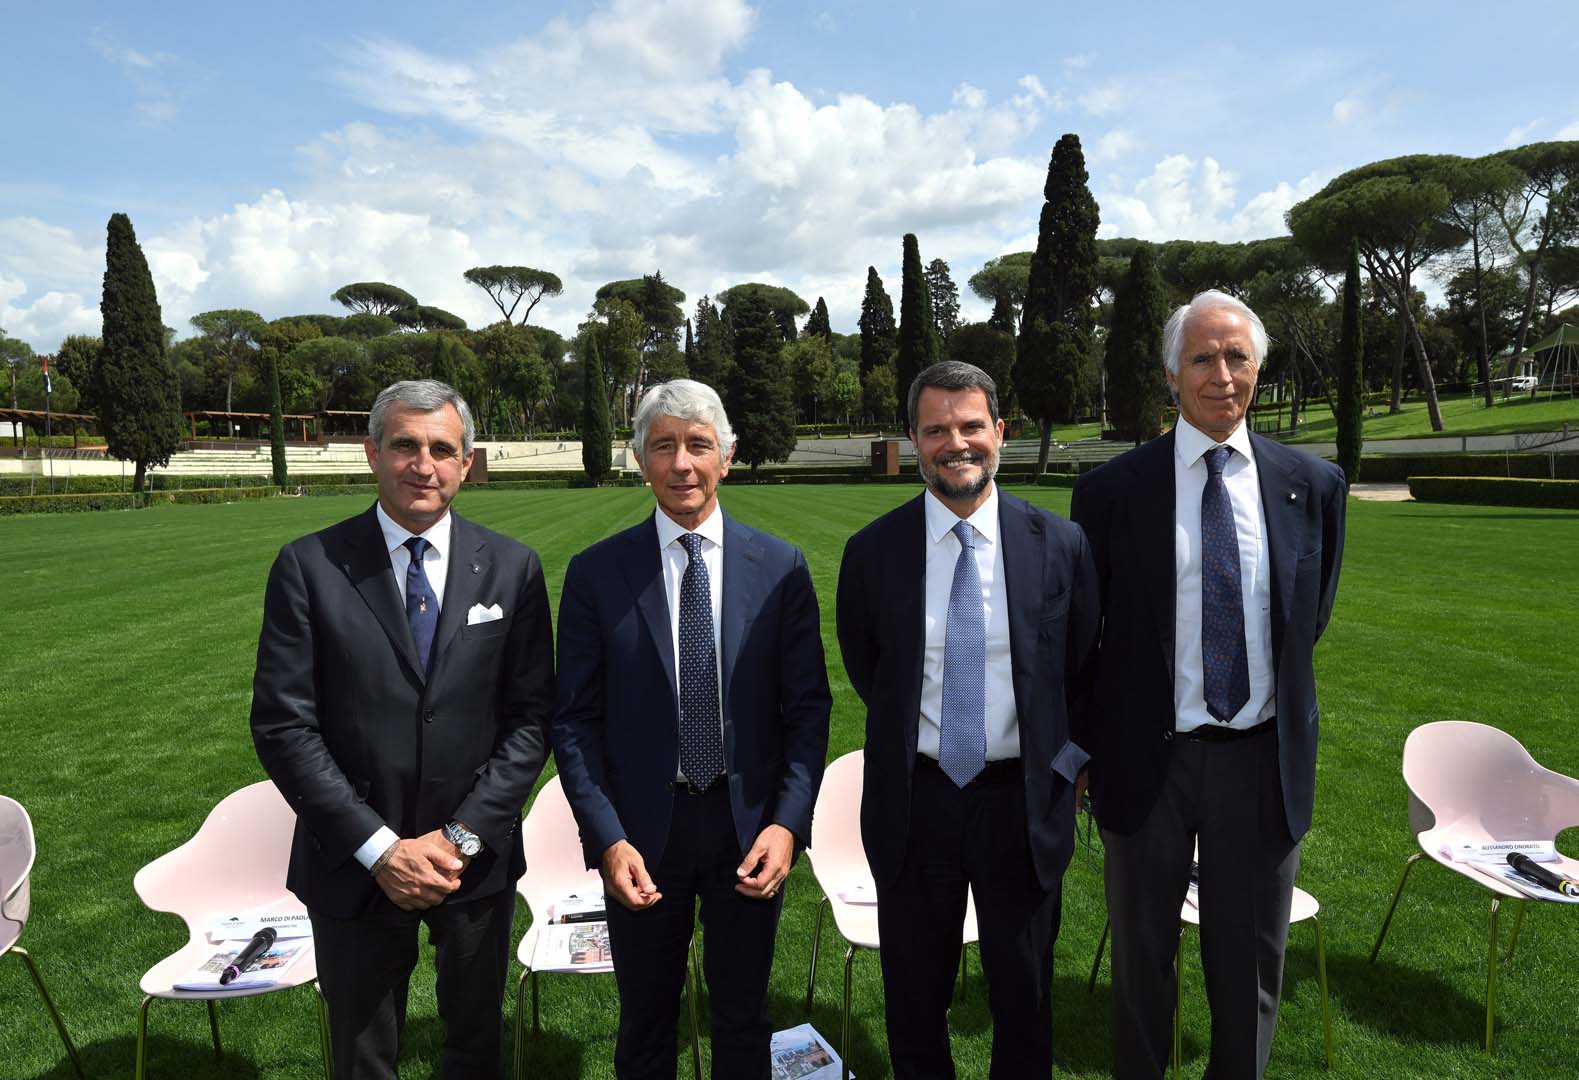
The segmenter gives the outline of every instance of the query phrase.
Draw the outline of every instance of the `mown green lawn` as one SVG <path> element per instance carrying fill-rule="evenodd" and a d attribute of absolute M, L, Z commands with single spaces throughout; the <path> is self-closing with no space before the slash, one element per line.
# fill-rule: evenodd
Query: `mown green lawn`
<path fill-rule="evenodd" d="M 1473 395 L 1440 396 L 1439 401 L 1444 427 L 1442 432 L 1432 432 L 1428 408 L 1423 398 L 1414 397 L 1402 404 L 1400 414 L 1388 415 L 1385 402 L 1371 406 L 1377 414 L 1364 420 L 1364 436 L 1366 440 L 1418 437 L 1451 436 L 1557 430 L 1566 423 L 1572 428 L 1579 428 L 1579 398 L 1563 394 L 1553 396 L 1543 392 L 1533 401 L 1527 394 L 1513 394 L 1506 401 L 1498 393 L 1493 407 L 1488 409 L 1481 397 Z M 1337 433 L 1336 423 L 1325 401 L 1313 401 L 1310 411 L 1302 416 L 1300 434 L 1287 441 L 1298 442 L 1334 441 Z"/>
<path fill-rule="evenodd" d="M 1365 960 L 1403 859 L 1413 850 L 1398 762 L 1406 734 L 1419 723 L 1450 718 L 1489 722 L 1518 736 L 1543 764 L 1579 776 L 1579 739 L 1575 739 L 1575 583 L 1579 576 L 1579 515 L 1553 511 L 1352 502 L 1345 574 L 1333 623 L 1317 655 L 1324 715 L 1316 826 L 1305 844 L 1300 883 L 1323 902 L 1339 1077 L 1527 1077 L 1570 1072 L 1579 1013 L 1571 976 L 1579 966 L 1579 910 L 1546 906 L 1529 912 L 1514 963 L 1503 965 L 1498 1056 L 1482 1053 L 1488 894 L 1430 864 L 1417 869 L 1378 964 Z M 0 684 L 0 790 L 30 807 L 41 844 L 25 938 L 51 984 L 92 1077 L 130 1077 L 141 971 L 186 940 L 178 919 L 142 909 L 130 886 L 137 868 L 187 839 L 221 796 L 261 777 L 246 726 L 264 574 L 280 543 L 361 509 L 361 499 L 321 498 L 0 520 L 0 547 L 6 554 L 3 680 Z M 172 1078 L 306 1079 L 318 1070 L 311 992 L 305 990 L 220 1005 L 226 1056 L 214 1061 L 201 1007 L 163 1003 L 152 1012 L 151 1076 Z M 844 538 L 914 491 L 887 486 L 729 488 L 723 497 L 730 513 L 804 547 L 818 588 L 835 698 L 831 754 L 860 746 L 863 716 L 838 663 L 831 608 Z M 1103 1077 L 1110 1063 L 1106 966 L 1092 996 L 1084 984 L 1104 919 L 1098 859 L 1078 853 L 1066 881 L 1064 923 L 1057 950 L 1055 1037 L 1059 1076 Z M 543 556 L 555 605 L 567 559 L 583 546 L 642 517 L 651 501 L 643 489 L 463 494 L 460 511 L 534 545 Z M 544 977 L 543 1030 L 527 1054 L 534 1077 L 610 1077 L 616 1000 L 611 978 Z M 71 1072 L 20 962 L 0 961 L 0 1078 L 64 1080 Z M 1313 932 L 1294 926 L 1273 1076 L 1323 1076 Z M 803 863 L 789 885 L 771 996 L 779 1026 L 800 1022 L 817 889 Z M 856 958 L 853 1068 L 863 1079 L 887 1076 L 878 961 L 866 953 Z M 414 982 L 403 1073 L 436 1076 L 440 1035 L 427 955 Z M 968 999 L 951 1016 L 961 1077 L 986 1076 L 991 1032 L 979 967 L 973 963 Z M 1204 1069 L 1208 1021 L 1193 933 L 1185 942 L 1185 1075 Z M 826 926 L 813 1021 L 836 1038 L 843 949 Z M 1067 509 L 1067 491 L 1016 488 L 1056 511 Z"/>

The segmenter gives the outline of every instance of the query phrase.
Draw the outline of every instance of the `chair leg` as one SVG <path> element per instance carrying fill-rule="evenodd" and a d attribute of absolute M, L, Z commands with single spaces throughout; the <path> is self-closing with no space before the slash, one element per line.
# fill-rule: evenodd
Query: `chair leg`
<path fill-rule="evenodd" d="M 1491 903 L 1489 923 L 1490 930 L 1488 954 L 1487 1005 L 1485 1040 L 1485 1049 L 1488 1054 L 1494 1053 L 1494 1029 L 1496 1002 L 1498 953 L 1497 928 L 1500 898 L 1494 898 Z"/>
<path fill-rule="evenodd" d="M 1108 939 L 1110 928 L 1110 921 L 1105 921 L 1103 930 L 1101 935 L 1088 982 L 1088 994 L 1094 993 L 1095 984 Z"/>
<path fill-rule="evenodd" d="M 1181 930 L 1179 944 L 1176 953 L 1174 969 L 1176 990 L 1173 1030 L 1172 1067 L 1173 1080 L 1180 1080 L 1182 1072 L 1182 949 L 1183 931 Z"/>
<path fill-rule="evenodd" d="M 1513 959 L 1517 942 L 1527 906 L 1527 900 L 1520 899 L 1515 914 L 1515 921 L 1511 934 L 1506 959 L 1510 961 Z"/>
<path fill-rule="evenodd" d="M 1406 859 L 1404 869 L 1400 878 L 1390 905 L 1383 922 L 1377 939 L 1369 956 L 1369 961 L 1374 962 L 1378 954 L 1386 934 L 1410 872 L 1415 863 L 1424 857 L 1424 852 L 1417 852 Z"/>
<path fill-rule="evenodd" d="M 1328 983 L 1324 944 L 1324 932 L 1319 915 L 1313 917 L 1316 940 L 1316 949 L 1320 990 L 1326 1067 L 1329 1071 L 1333 1068 L 1332 1035 Z"/>
<path fill-rule="evenodd" d="M 222 1058 L 222 1050 L 216 1004 L 213 999 L 208 999 L 206 1003 L 211 1030 L 211 1035 L 216 1058 Z"/>
<path fill-rule="evenodd" d="M 531 971 L 532 999 L 532 1020 L 534 1037 L 541 1032 L 539 1003 L 539 976 L 537 971 Z"/>
<path fill-rule="evenodd" d="M 696 981 L 692 979 L 692 974 L 688 969 L 684 985 L 690 1022 L 693 1063 L 696 1080 L 702 1080 L 702 1061 L 700 1051 L 700 1044 Z M 694 935 L 691 944 L 693 966 L 694 964 Z"/>
<path fill-rule="evenodd" d="M 135 1054 L 135 1080 L 145 1080 L 146 1050 L 148 1015 L 149 1009 L 154 999 L 153 995 L 146 995 L 143 1000 L 139 1009 L 138 1032 Z"/>
<path fill-rule="evenodd" d="M 512 1080 L 520 1080 L 524 1068 L 525 1046 L 525 989 L 530 971 L 524 968 L 518 980 L 515 1013 L 513 1027 L 514 1035 L 512 1047 Z"/>
<path fill-rule="evenodd" d="M 65 1026 L 61 1015 L 43 980 L 37 965 L 27 950 L 18 946 L 12 946 L 9 951 L 21 957 L 31 976 L 36 988 L 50 1015 L 59 1037 L 66 1049 L 74 1071 L 79 1080 L 84 1076 L 78 1053 Z"/>
<path fill-rule="evenodd" d="M 846 954 L 844 973 L 844 986 L 840 1049 L 841 1065 L 841 1080 L 849 1080 L 850 1073 L 849 1069 L 851 1004 L 852 965 L 856 949 L 855 945 L 848 945 Z"/>
<path fill-rule="evenodd" d="M 319 1026 L 320 1046 L 324 1075 L 324 1080 L 333 1080 L 332 1051 L 327 1006 L 319 983 L 315 980 L 312 984 L 315 994 Z"/>
<path fill-rule="evenodd" d="M 824 912 L 829 904 L 825 896 L 818 905 L 814 926 L 814 932 L 807 986 L 805 1005 L 805 1018 L 810 1019 L 812 1013 L 815 978 L 820 945 L 820 934 Z"/>
<path fill-rule="evenodd" d="M 704 993 L 704 982 L 702 968 L 698 960 L 696 944 L 696 936 L 694 930 L 690 942 L 690 977 L 699 1003 Z"/>

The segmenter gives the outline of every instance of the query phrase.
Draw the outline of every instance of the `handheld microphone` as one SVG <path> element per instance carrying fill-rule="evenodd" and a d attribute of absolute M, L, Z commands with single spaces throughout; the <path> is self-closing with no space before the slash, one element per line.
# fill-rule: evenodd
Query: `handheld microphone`
<path fill-rule="evenodd" d="M 1553 872 L 1521 853 L 1515 852 L 1507 856 L 1508 863 L 1516 870 L 1552 890 L 1569 897 L 1579 897 L 1579 884 Z"/>
<path fill-rule="evenodd" d="M 265 927 L 256 933 L 237 956 L 234 962 L 225 968 L 219 978 L 219 985 L 226 986 L 240 976 L 248 966 L 271 948 L 277 938 L 277 931 L 272 927 Z"/>

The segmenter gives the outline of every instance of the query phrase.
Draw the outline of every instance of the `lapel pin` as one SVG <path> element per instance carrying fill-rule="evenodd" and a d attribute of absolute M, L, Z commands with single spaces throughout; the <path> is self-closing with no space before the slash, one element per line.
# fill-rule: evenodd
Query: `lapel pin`
<path fill-rule="evenodd" d="M 1293 492 L 1289 492 L 1288 497 L 1290 502 L 1293 502 L 1297 500 L 1297 495 Z"/>
<path fill-rule="evenodd" d="M 471 569 L 472 573 L 476 574 L 480 573 L 480 567 L 475 562 L 471 564 Z"/>

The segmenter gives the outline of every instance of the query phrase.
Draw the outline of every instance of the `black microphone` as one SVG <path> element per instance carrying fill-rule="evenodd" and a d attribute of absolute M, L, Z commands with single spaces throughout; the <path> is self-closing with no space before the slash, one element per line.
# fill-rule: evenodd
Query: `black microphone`
<path fill-rule="evenodd" d="M 236 957 L 235 961 L 224 969 L 219 978 L 219 985 L 226 986 L 242 974 L 248 966 L 271 948 L 277 938 L 277 931 L 272 927 L 265 927 L 256 933 Z"/>
<path fill-rule="evenodd" d="M 1515 852 L 1507 855 L 1507 862 L 1516 870 L 1544 886 L 1561 894 L 1572 897 L 1579 897 L 1579 885 L 1568 879 L 1555 873 L 1521 853 Z"/>

